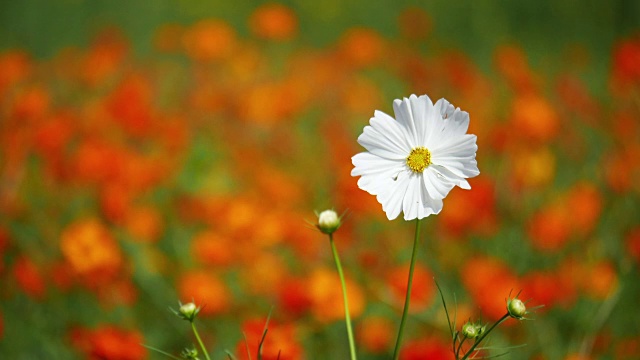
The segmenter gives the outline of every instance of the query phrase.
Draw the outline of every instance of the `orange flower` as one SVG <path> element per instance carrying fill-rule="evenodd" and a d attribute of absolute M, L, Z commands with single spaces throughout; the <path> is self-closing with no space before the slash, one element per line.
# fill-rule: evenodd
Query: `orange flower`
<path fill-rule="evenodd" d="M 463 191 L 459 189 L 453 189 L 447 197 L 448 211 L 441 213 L 438 218 L 446 231 L 454 236 L 460 236 L 469 232 L 487 235 L 494 233 L 497 227 L 497 219 L 495 205 L 495 184 L 486 177 L 481 176 L 469 181 L 471 187 L 471 191 Z"/>
<path fill-rule="evenodd" d="M 18 285 L 24 293 L 35 299 L 40 300 L 44 297 L 46 290 L 45 280 L 42 275 L 41 271 L 33 261 L 26 257 L 21 257 L 16 260 L 13 269 L 13 273 Z"/>
<path fill-rule="evenodd" d="M 286 309 L 286 315 L 296 318 L 300 317 L 310 309 L 312 302 L 310 295 L 307 291 L 306 286 L 306 280 L 299 278 L 288 278 L 277 288 L 278 294 L 278 301 L 281 309 Z"/>
<path fill-rule="evenodd" d="M 379 62 L 382 58 L 384 54 L 384 42 L 380 35 L 374 30 L 366 28 L 351 28 L 345 33 L 339 41 L 339 50 L 343 60 L 348 64 L 357 67 L 365 67 L 373 65 Z"/>
<path fill-rule="evenodd" d="M 125 224 L 127 231 L 134 241 L 150 243 L 157 242 L 163 230 L 163 221 L 158 210 L 152 207 L 137 207 L 129 211 Z"/>
<path fill-rule="evenodd" d="M 516 97 L 512 104 L 511 117 L 511 122 L 515 135 L 522 138 L 539 143 L 547 142 L 555 138 L 559 132 L 560 128 L 560 122 L 556 111 L 548 101 L 541 96 L 532 94 Z"/>
<path fill-rule="evenodd" d="M 573 187 L 569 192 L 567 198 L 567 205 L 571 213 L 569 219 L 572 230 L 580 235 L 590 234 L 597 225 L 603 206 L 603 196 L 593 184 L 586 182 L 580 182 Z"/>
<path fill-rule="evenodd" d="M 548 147 L 540 147 L 536 149 L 516 149 L 510 152 L 510 161 L 512 169 L 511 177 L 511 181 L 515 187 L 529 189 L 538 189 L 547 185 L 553 180 L 556 170 L 556 159 L 554 154 Z"/>
<path fill-rule="evenodd" d="M 233 259 L 233 241 L 230 239 L 212 231 L 205 231 L 196 235 L 191 242 L 191 253 L 194 258 L 203 264 L 217 266 L 226 266 L 230 265 Z"/>
<path fill-rule="evenodd" d="M 6 91 L 15 84 L 23 80 L 29 76 L 32 67 L 30 58 L 28 54 L 21 50 L 12 50 L 0 54 L 0 98 L 4 98 Z"/>
<path fill-rule="evenodd" d="M 266 360 L 274 360 L 278 359 L 285 360 L 296 360 L 305 358 L 303 349 L 296 337 L 296 330 L 293 324 L 280 324 L 271 319 L 268 324 L 268 331 L 263 344 L 262 351 L 262 358 Z M 256 319 L 245 321 L 242 325 L 242 332 L 246 338 L 246 344 L 243 339 L 236 345 L 236 353 L 239 359 L 244 360 L 257 357 L 259 345 L 263 335 L 266 319 Z M 247 345 L 251 354 L 247 356 Z"/>
<path fill-rule="evenodd" d="M 154 120 L 151 108 L 152 95 L 152 87 L 148 80 L 139 75 L 130 75 L 122 80 L 110 95 L 105 100 L 105 106 L 107 111 L 118 125 L 119 124 L 127 133 L 136 136 L 142 136 L 148 134 Z"/>
<path fill-rule="evenodd" d="M 335 272 L 325 268 L 321 268 L 314 271 L 309 277 L 307 284 L 307 291 L 311 298 L 312 304 L 311 310 L 316 319 L 322 322 L 330 322 L 344 319 L 344 307 L 341 284 L 339 277 Z M 355 318 L 361 315 L 364 309 L 365 303 L 364 295 L 361 289 L 349 279 L 345 279 L 349 304 L 350 317 Z"/>
<path fill-rule="evenodd" d="M 555 306 L 559 301 L 561 299 L 565 297 L 569 288 L 565 287 L 563 282 L 558 281 L 558 276 L 556 272 L 552 272 L 534 271 L 524 276 L 521 280 L 523 288 L 523 291 L 520 297 L 524 299 L 533 299 L 536 304 L 543 304 L 544 306 L 543 310 Z"/>
<path fill-rule="evenodd" d="M 34 85 L 26 88 L 19 92 L 14 101 L 11 115 L 16 119 L 25 120 L 38 120 L 44 117 L 48 112 L 50 108 L 50 96 L 48 90 L 43 86 Z"/>
<path fill-rule="evenodd" d="M 395 336 L 393 332 L 395 324 L 383 317 L 367 317 L 361 320 L 356 331 L 356 337 L 359 344 L 364 350 L 371 353 L 380 354 L 384 353 L 389 347 Z"/>
<path fill-rule="evenodd" d="M 96 285 L 104 280 L 111 279 L 120 269 L 123 263 L 122 255 L 118 244 L 103 224 L 96 219 L 90 218 L 75 221 L 62 232 L 60 245 L 62 253 L 67 261 L 75 272 L 91 283 Z"/>
<path fill-rule="evenodd" d="M 113 27 L 104 31 L 98 35 L 85 57 L 80 70 L 82 78 L 89 86 L 97 86 L 101 85 L 114 76 L 124 61 L 128 51 L 128 45 L 120 32 Z"/>
<path fill-rule="evenodd" d="M 102 325 L 95 330 L 81 329 L 76 329 L 71 332 L 71 340 L 74 346 L 91 360 L 141 360 L 147 358 L 147 350 L 141 344 L 145 342 L 143 336 L 137 330 L 126 330 L 110 325 Z"/>
<path fill-rule="evenodd" d="M 626 235 L 625 240 L 627 252 L 637 263 L 640 263 L 640 226 L 633 229 Z M 1 250 L 1 245 L 0 248 Z"/>
<path fill-rule="evenodd" d="M 521 288 L 518 280 L 511 270 L 504 263 L 497 259 L 486 257 L 477 257 L 466 261 L 461 273 L 462 282 L 469 291 L 475 302 L 486 316 L 491 320 L 497 320 L 506 313 L 506 308 L 505 299 L 511 294 Z"/>
<path fill-rule="evenodd" d="M 542 251 L 557 251 L 564 247 L 571 234 L 571 215 L 563 203 L 559 202 L 547 206 L 535 214 L 530 220 L 528 226 L 528 232 L 529 238 L 532 242 L 534 247 Z"/>
<path fill-rule="evenodd" d="M 183 36 L 183 44 L 188 55 L 194 60 L 206 62 L 226 58 L 234 49 L 236 41 L 236 35 L 234 29 L 225 22 L 221 20 L 211 19 L 206 19 L 197 23 L 190 28 L 186 30 Z"/>
<path fill-rule="evenodd" d="M 249 20 L 249 25 L 251 30 L 255 36 L 262 38 L 274 40 L 286 40 L 295 36 L 298 26 L 298 21 L 293 11 L 284 5 L 275 3 L 267 3 L 258 7 L 251 16 Z"/>
<path fill-rule="evenodd" d="M 404 345 L 400 353 L 399 360 L 450 360 L 452 356 L 450 348 L 446 342 L 434 337 L 429 337 L 408 342 Z"/>
<path fill-rule="evenodd" d="M 611 263 L 605 261 L 586 267 L 586 274 L 584 274 L 582 285 L 587 295 L 588 295 L 598 300 L 604 300 L 616 289 L 618 282 L 618 275 L 615 268 Z"/>
<path fill-rule="evenodd" d="M 215 315 L 223 313 L 227 311 L 229 307 L 230 297 L 229 291 L 226 287 L 222 280 L 209 272 L 202 270 L 193 270 L 183 274 L 180 278 L 177 285 L 181 301 L 185 303 L 193 301 L 200 306 L 202 306 L 201 315 Z"/>
<path fill-rule="evenodd" d="M 515 46 L 503 46 L 498 48 L 497 48 L 494 57 L 494 61 L 498 70 L 506 79 L 509 83 L 510 86 L 520 93 L 526 93 L 534 90 L 536 86 L 534 76 L 530 68 L 525 54 L 523 50 Z"/>
<path fill-rule="evenodd" d="M 636 38 L 634 39 L 628 39 L 623 41 L 616 46 L 613 52 L 613 83 L 612 90 L 618 94 L 625 94 L 629 88 L 631 86 L 640 84 L 640 38 Z"/>
<path fill-rule="evenodd" d="M 432 300 L 435 291 L 435 287 L 433 281 L 433 277 L 429 270 L 419 264 L 415 265 L 413 278 L 410 307 L 410 313 L 416 313 L 424 311 L 428 307 Z M 406 295 L 409 270 L 409 265 L 405 264 L 397 267 L 391 270 L 387 278 L 388 283 L 390 288 L 393 301 L 396 305 L 401 306 L 404 302 Z"/>

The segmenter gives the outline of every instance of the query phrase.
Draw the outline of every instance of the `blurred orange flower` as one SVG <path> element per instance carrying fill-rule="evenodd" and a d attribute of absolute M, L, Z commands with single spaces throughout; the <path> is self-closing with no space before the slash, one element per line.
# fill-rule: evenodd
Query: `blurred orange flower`
<path fill-rule="evenodd" d="M 539 250 L 546 251 L 556 251 L 562 249 L 571 236 L 571 215 L 564 203 L 559 201 L 548 205 L 533 215 L 529 222 L 527 231 L 533 246 Z"/>
<path fill-rule="evenodd" d="M 545 143 L 555 138 L 559 132 L 560 128 L 559 116 L 553 106 L 545 99 L 541 95 L 527 94 L 516 98 L 512 103 L 511 116 L 511 122 L 515 136 L 537 143 Z"/>
<path fill-rule="evenodd" d="M 470 180 L 471 190 L 467 191 L 462 191 L 459 189 L 453 189 L 447 197 L 448 210 L 439 214 L 438 218 L 446 232 L 454 236 L 460 236 L 469 232 L 484 235 L 492 235 L 497 229 L 497 225 L 495 185 L 493 181 L 481 175 L 482 176 Z"/>
<path fill-rule="evenodd" d="M 592 232 L 594 228 L 598 225 L 604 201 L 603 196 L 596 186 L 588 182 L 584 181 L 574 185 L 567 195 L 566 205 L 571 213 L 569 219 L 572 230 L 578 234 L 583 236 Z"/>
<path fill-rule="evenodd" d="M 617 287 L 618 283 L 618 275 L 616 269 L 612 263 L 604 261 L 591 265 L 587 265 L 585 268 L 586 272 L 583 276 L 583 280 L 581 284 L 586 294 L 598 300 L 603 300 L 610 296 Z"/>
<path fill-rule="evenodd" d="M 137 330 L 127 330 L 116 327 L 112 325 L 103 325 L 93 330 L 80 328 L 72 330 L 70 335 L 72 344 L 90 360 L 141 360 L 147 358 L 147 350 L 142 345 L 144 338 Z"/>
<path fill-rule="evenodd" d="M 22 256 L 15 261 L 13 268 L 13 275 L 18 285 L 23 292 L 29 296 L 37 300 L 42 300 L 46 292 L 45 280 L 41 272 L 41 269 L 29 258 Z"/>
<path fill-rule="evenodd" d="M 636 227 L 629 231 L 625 237 L 625 241 L 627 253 L 640 265 L 640 227 Z M 1 250 L 1 245 L 0 248 Z"/>
<path fill-rule="evenodd" d="M 194 259 L 205 265 L 220 266 L 225 266 L 230 265 L 233 260 L 233 247 L 234 243 L 231 239 L 213 231 L 209 230 L 197 234 L 192 240 L 191 245 L 191 253 Z"/>
<path fill-rule="evenodd" d="M 7 91 L 17 83 L 28 77 L 32 70 L 32 66 L 30 56 L 25 52 L 21 50 L 11 50 L 0 54 L 0 98 L 4 98 Z"/>
<path fill-rule="evenodd" d="M 179 279 L 177 284 L 180 300 L 184 303 L 192 301 L 202 307 L 200 314 L 205 315 L 217 315 L 229 311 L 231 296 L 229 290 L 220 278 L 209 272 L 202 270 L 192 270 L 183 274 Z"/>
<path fill-rule="evenodd" d="M 295 36 L 298 28 L 298 20 L 294 13 L 291 9 L 284 5 L 276 3 L 265 3 L 257 8 L 251 16 L 249 20 L 249 25 L 251 30 L 255 36 L 262 38 L 274 40 L 286 40 Z"/>
<path fill-rule="evenodd" d="M 94 218 L 86 218 L 77 220 L 65 228 L 61 234 L 60 247 L 63 255 L 74 271 L 90 284 L 97 285 L 103 281 L 114 277 L 121 268 L 123 264 L 123 258 L 118 244 L 109 231 L 100 221 Z"/>
<path fill-rule="evenodd" d="M 40 120 L 47 114 L 50 109 L 50 95 L 48 89 L 41 85 L 32 85 L 20 90 L 13 102 L 13 108 L 11 114 L 13 118 L 23 121 L 29 121 Z"/>
<path fill-rule="evenodd" d="M 183 38 L 183 44 L 188 56 L 195 60 L 206 62 L 225 58 L 230 55 L 236 45 L 236 37 L 235 30 L 224 21 L 215 19 L 206 19 L 197 23 L 185 31 Z"/>
<path fill-rule="evenodd" d="M 519 281 L 510 268 L 500 260 L 492 257 L 478 257 L 467 260 L 464 266 L 461 270 L 461 278 L 464 285 L 471 295 L 476 303 L 489 320 L 497 320 L 506 313 L 506 305 L 505 300 L 509 295 L 514 296 L 521 287 Z"/>
<path fill-rule="evenodd" d="M 613 75 L 613 84 L 612 89 L 614 93 L 621 95 L 627 93 L 630 86 L 636 85 L 640 85 L 640 37 L 622 40 L 614 49 L 613 54 Z"/>
<path fill-rule="evenodd" d="M 128 52 L 128 44 L 118 29 L 110 28 L 100 33 L 94 41 L 84 58 L 80 69 L 79 70 L 82 78 L 90 87 L 103 85 L 106 81 L 114 76 L 120 68 L 123 63 Z"/>
<path fill-rule="evenodd" d="M 346 31 L 341 38 L 338 45 L 341 57 L 347 64 L 356 67 L 365 67 L 373 65 L 381 61 L 385 52 L 385 47 L 383 38 L 375 30 L 367 28 L 355 27 Z"/>
<path fill-rule="evenodd" d="M 297 360 L 305 358 L 303 348 L 297 339 L 296 333 L 296 329 L 293 324 L 281 324 L 271 319 L 268 324 L 268 331 L 262 347 L 262 359 L 269 360 L 274 360 L 278 359 L 285 360 Z M 246 342 L 242 340 L 236 345 L 236 354 L 239 360 L 253 359 L 257 357 L 259 345 L 265 328 L 266 318 L 245 321 L 242 325 L 242 332 L 245 336 Z M 247 355 L 247 348 L 251 355 Z"/>
<path fill-rule="evenodd" d="M 279 307 L 286 311 L 286 315 L 294 318 L 298 318 L 307 312 L 310 308 L 312 304 L 312 300 L 309 293 L 307 291 L 306 279 L 292 277 L 284 280 L 282 284 L 276 289 L 278 292 L 278 299 Z"/>
<path fill-rule="evenodd" d="M 125 222 L 125 226 L 129 234 L 134 241 L 152 243 L 158 241 L 162 233 L 164 224 L 162 217 L 158 209 L 150 206 L 141 206 L 131 209 L 127 214 Z"/>
<path fill-rule="evenodd" d="M 509 152 L 509 160 L 511 164 L 511 182 L 517 189 L 524 188 L 525 190 L 532 189 L 539 189 L 545 187 L 553 180 L 556 173 L 556 158 L 553 152 L 547 147 L 540 147 L 535 149 L 516 148 Z"/>
<path fill-rule="evenodd" d="M 400 353 L 399 360 L 451 360 L 451 349 L 447 343 L 435 337 L 432 336 L 427 338 L 423 338 L 407 342 L 403 347 Z"/>
<path fill-rule="evenodd" d="M 345 318 L 344 306 L 340 280 L 336 272 L 325 268 L 321 268 L 316 270 L 309 276 L 307 284 L 307 291 L 310 296 L 312 304 L 311 311 L 315 318 L 322 322 L 332 322 Z M 359 286 L 347 278 L 345 280 L 351 318 L 356 318 L 362 314 L 365 306 L 365 298 L 363 293 Z"/>
<path fill-rule="evenodd" d="M 366 317 L 360 320 L 355 333 L 358 344 L 366 351 L 375 354 L 382 354 L 388 349 L 395 336 L 394 329 L 395 324 L 387 318 L 375 316 L 377 317 Z"/>
<path fill-rule="evenodd" d="M 433 298 L 435 291 L 435 285 L 433 281 L 433 276 L 427 268 L 419 264 L 416 264 L 414 270 L 410 307 L 409 313 L 418 313 L 424 311 L 430 304 Z M 403 264 L 390 270 L 387 279 L 391 292 L 393 303 L 399 306 L 403 305 L 406 296 L 409 268 L 408 264 Z"/>

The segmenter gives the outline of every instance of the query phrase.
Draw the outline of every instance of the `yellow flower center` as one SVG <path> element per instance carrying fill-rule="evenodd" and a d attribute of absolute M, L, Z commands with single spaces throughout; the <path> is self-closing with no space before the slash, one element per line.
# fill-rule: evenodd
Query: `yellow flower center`
<path fill-rule="evenodd" d="M 418 147 L 413 149 L 405 161 L 411 170 L 417 173 L 423 172 L 425 168 L 431 164 L 431 153 L 427 148 L 423 147 Z"/>

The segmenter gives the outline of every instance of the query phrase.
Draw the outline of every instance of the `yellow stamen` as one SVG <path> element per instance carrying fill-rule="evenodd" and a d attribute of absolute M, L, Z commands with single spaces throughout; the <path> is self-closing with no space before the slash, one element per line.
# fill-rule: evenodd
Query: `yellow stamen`
<path fill-rule="evenodd" d="M 430 151 L 426 148 L 422 147 L 413 148 L 406 160 L 407 164 L 412 171 L 419 173 L 423 172 L 425 168 L 431 164 L 431 155 Z"/>

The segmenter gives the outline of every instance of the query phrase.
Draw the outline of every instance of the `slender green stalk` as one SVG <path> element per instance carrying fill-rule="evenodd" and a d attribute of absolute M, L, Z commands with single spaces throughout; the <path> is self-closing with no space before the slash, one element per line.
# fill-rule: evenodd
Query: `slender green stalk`
<path fill-rule="evenodd" d="M 334 258 L 341 283 L 343 296 L 345 315 L 345 319 L 347 330 L 350 349 L 350 355 L 351 360 L 356 360 L 357 358 L 355 349 L 355 345 L 353 333 L 351 323 L 348 302 L 347 290 L 343 272 L 340 260 L 338 254 L 337 250 L 334 243 L 332 234 L 329 234 L 330 243 Z"/>
<path fill-rule="evenodd" d="M 416 226 L 413 246 L 410 266 L 407 287 L 403 313 L 398 334 L 394 351 L 393 359 L 397 360 L 399 356 L 399 352 L 403 335 L 406 318 L 409 310 L 410 299 L 412 286 L 413 276 L 416 259 L 417 251 L 417 245 L 419 240 L 420 226 L 421 222 L 420 219 L 416 219 Z"/>
<path fill-rule="evenodd" d="M 475 349 L 491 331 L 504 321 L 510 317 L 509 312 L 508 312 L 504 315 L 495 323 L 484 333 L 477 339 L 471 347 L 460 360 L 465 360 L 472 354 Z"/>
<path fill-rule="evenodd" d="M 208 352 L 205 347 L 201 339 L 197 330 L 194 322 L 192 320 L 191 322 L 192 329 L 193 331 L 195 336 L 204 355 L 207 360 L 211 360 L 209 356 Z"/>

